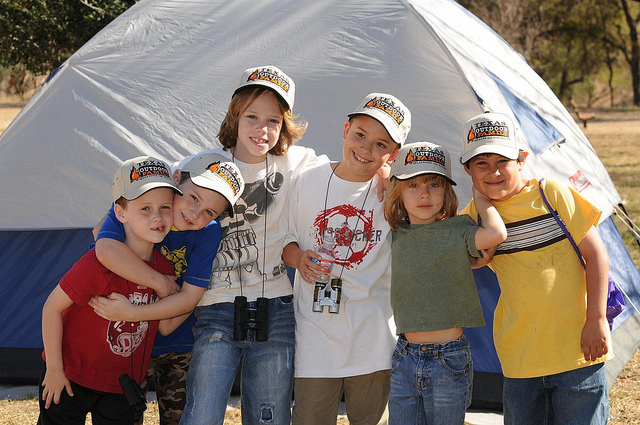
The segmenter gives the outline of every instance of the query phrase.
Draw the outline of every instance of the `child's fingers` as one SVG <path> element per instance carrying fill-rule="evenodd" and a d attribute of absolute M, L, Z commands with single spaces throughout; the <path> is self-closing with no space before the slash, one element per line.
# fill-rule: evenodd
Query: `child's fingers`
<path fill-rule="evenodd" d="M 69 396 L 73 397 L 74 396 L 71 385 L 71 382 L 67 380 L 65 384 L 65 388 Z"/>

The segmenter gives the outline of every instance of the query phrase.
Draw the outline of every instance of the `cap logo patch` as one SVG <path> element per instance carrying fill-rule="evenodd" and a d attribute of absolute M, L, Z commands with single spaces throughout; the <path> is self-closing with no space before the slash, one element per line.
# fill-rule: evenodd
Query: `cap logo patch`
<path fill-rule="evenodd" d="M 445 155 L 443 151 L 439 149 L 430 147 L 417 147 L 413 149 L 410 149 L 406 156 L 405 161 L 405 165 L 411 164 L 428 163 L 435 163 L 443 167 L 446 167 L 446 160 Z"/>
<path fill-rule="evenodd" d="M 168 169 L 160 162 L 150 160 L 138 163 L 131 168 L 130 177 L 130 183 L 146 177 L 153 176 L 161 176 L 166 178 L 170 180 L 170 174 Z"/>
<path fill-rule="evenodd" d="M 509 129 L 508 125 L 504 122 L 496 121 L 484 121 L 473 124 L 467 136 L 467 140 L 469 143 L 479 138 L 490 137 L 501 137 L 509 139 Z"/>
<path fill-rule="evenodd" d="M 290 85 L 287 79 L 280 75 L 267 68 L 255 71 L 248 77 L 247 82 L 256 80 L 260 80 L 267 81 L 280 87 L 287 93 L 289 92 Z"/>
<path fill-rule="evenodd" d="M 382 111 L 388 115 L 399 125 L 404 121 L 404 112 L 400 108 L 396 106 L 394 102 L 390 99 L 382 97 L 374 97 L 368 102 L 363 106 L 366 108 L 373 108 L 378 109 Z"/>
<path fill-rule="evenodd" d="M 231 188 L 233 192 L 234 196 L 238 194 L 240 187 L 240 182 L 238 177 L 234 171 L 228 167 L 221 165 L 219 161 L 217 161 L 208 165 L 206 168 L 213 173 L 217 175 L 227 182 Z"/>

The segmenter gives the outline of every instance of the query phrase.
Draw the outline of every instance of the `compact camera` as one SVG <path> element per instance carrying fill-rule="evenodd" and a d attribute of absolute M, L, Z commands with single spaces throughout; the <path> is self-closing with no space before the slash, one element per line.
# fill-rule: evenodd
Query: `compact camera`
<path fill-rule="evenodd" d="M 236 296 L 234 302 L 234 323 L 233 336 L 234 340 L 239 341 L 246 340 L 247 330 L 253 329 L 255 332 L 255 340 L 259 342 L 265 342 L 268 338 L 268 321 L 269 299 L 263 297 L 257 298 L 255 308 L 250 307 L 247 302 L 247 298 L 243 296 Z"/>
<path fill-rule="evenodd" d="M 128 403 L 134 412 L 136 417 L 140 416 L 146 409 L 146 398 L 142 389 L 128 374 L 124 374 L 119 377 L 119 382 Z"/>
<path fill-rule="evenodd" d="M 339 313 L 341 297 L 342 283 L 342 278 L 332 278 L 329 283 L 315 282 L 314 293 L 313 306 L 312 308 L 314 312 L 323 312 L 324 306 L 328 306 L 328 311 L 331 313 Z"/>

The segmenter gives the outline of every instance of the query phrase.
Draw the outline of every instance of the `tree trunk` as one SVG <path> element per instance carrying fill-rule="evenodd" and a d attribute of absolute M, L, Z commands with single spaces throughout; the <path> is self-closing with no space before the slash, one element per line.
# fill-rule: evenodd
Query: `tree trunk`
<path fill-rule="evenodd" d="M 631 14 L 627 0 L 620 0 L 621 4 L 629 30 L 629 38 L 631 46 L 630 55 L 627 59 L 629 64 L 632 77 L 634 105 L 640 106 L 640 46 L 638 42 L 638 35 L 637 26 L 640 15 L 634 19 Z"/>

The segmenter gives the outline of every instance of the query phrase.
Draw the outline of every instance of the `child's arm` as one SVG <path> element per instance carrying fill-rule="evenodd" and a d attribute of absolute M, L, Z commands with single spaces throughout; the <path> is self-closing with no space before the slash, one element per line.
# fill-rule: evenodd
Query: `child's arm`
<path fill-rule="evenodd" d="M 63 290 L 57 285 L 47 299 L 44 305 L 42 315 L 42 331 L 46 360 L 46 372 L 42 384 L 44 388 L 42 395 L 43 400 L 47 400 L 44 407 L 48 409 L 52 401 L 58 405 L 64 388 L 70 396 L 74 395 L 72 391 L 70 382 L 67 378 L 64 372 L 64 366 L 62 358 L 62 341 L 63 331 L 62 312 L 74 303 Z"/>
<path fill-rule="evenodd" d="M 475 205 L 482 221 L 482 227 L 476 233 L 475 240 L 476 248 L 479 250 L 496 247 L 506 239 L 507 235 L 506 227 L 501 217 L 491 202 L 490 199 L 483 195 L 473 187 L 473 193 Z"/>
<path fill-rule="evenodd" d="M 605 247 L 595 227 L 593 225 L 579 244 L 578 247 L 585 261 L 586 284 L 587 298 L 586 320 L 581 335 L 581 349 L 586 361 L 593 361 L 609 352 L 610 334 L 606 314 L 606 304 L 607 300 L 609 260 Z"/>
<path fill-rule="evenodd" d="M 316 272 L 320 268 L 310 259 L 313 258 L 319 259 L 317 255 L 314 251 L 310 250 L 302 251 L 296 242 L 288 243 L 283 250 L 282 257 L 283 262 L 288 265 L 297 269 L 304 280 L 310 283 L 314 283 L 316 279 L 321 276 Z"/>
<path fill-rule="evenodd" d="M 173 332 L 176 329 L 189 317 L 191 313 L 190 312 L 180 316 L 169 319 L 164 319 L 159 322 L 158 331 L 161 335 L 166 336 Z"/>
<path fill-rule="evenodd" d="M 110 294 L 108 298 L 95 296 L 91 298 L 89 304 L 99 316 L 111 321 L 138 321 L 153 320 L 176 319 L 180 316 L 191 313 L 193 311 L 204 294 L 205 288 L 197 286 L 184 282 L 182 290 L 183 291 L 150 304 L 140 305 L 132 305 L 128 298 L 121 294 L 117 293 Z M 177 327 L 184 319 L 183 319 L 174 327 Z"/>
<path fill-rule="evenodd" d="M 155 270 L 138 257 L 127 245 L 114 239 L 106 238 L 102 238 L 97 240 L 95 247 L 96 256 L 101 263 L 111 271 L 127 280 L 146 286 L 155 290 L 159 297 L 162 298 L 176 293 L 180 291 L 180 287 L 175 281 L 177 276 L 169 275 L 164 275 Z"/>

